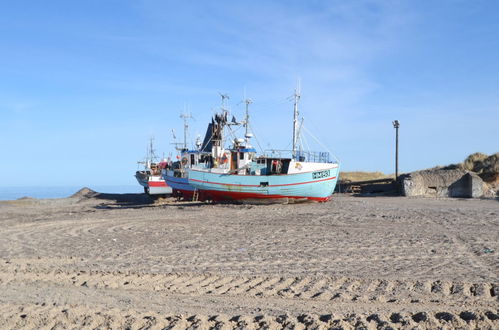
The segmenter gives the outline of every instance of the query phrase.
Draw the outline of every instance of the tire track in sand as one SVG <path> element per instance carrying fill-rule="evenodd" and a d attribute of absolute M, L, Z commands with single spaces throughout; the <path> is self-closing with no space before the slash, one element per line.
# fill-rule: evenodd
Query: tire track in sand
<path fill-rule="evenodd" d="M 463 328 L 492 329 L 497 328 L 499 317 L 497 311 L 490 310 L 482 311 L 469 310 L 425 312 L 376 313 L 324 314 L 304 313 L 295 316 L 286 314 L 276 315 L 257 314 L 253 315 L 237 314 L 233 315 L 221 314 L 208 315 L 198 314 L 168 314 L 151 311 L 147 312 L 130 309 L 124 310 L 115 308 L 111 309 L 102 309 L 97 306 L 93 308 L 87 306 L 73 305 L 52 306 L 35 304 L 0 304 L 0 328 L 5 329 L 34 328 L 86 328 L 90 329 L 101 328 L 160 329 L 278 329 L 287 328 L 291 329 L 364 328 L 405 328 L 409 329 L 420 328 Z"/>
<path fill-rule="evenodd" d="M 64 286 L 82 286 L 90 288 L 109 288 L 123 290 L 163 291 L 172 294 L 197 295 L 267 297 L 314 300 L 325 301 L 329 300 L 349 302 L 364 301 L 392 302 L 396 301 L 415 302 L 419 303 L 423 302 L 446 301 L 450 303 L 472 303 L 476 305 L 491 306 L 498 303 L 499 284 L 492 282 L 484 282 L 480 283 L 434 280 L 421 281 L 399 280 L 360 279 L 328 276 L 225 276 L 218 274 L 201 274 L 179 273 L 159 274 L 124 272 L 115 272 L 53 269 L 55 270 L 38 269 L 36 264 L 18 264 L 13 261 L 3 262 L 0 271 L 0 286 L 18 283 L 46 282 Z"/>

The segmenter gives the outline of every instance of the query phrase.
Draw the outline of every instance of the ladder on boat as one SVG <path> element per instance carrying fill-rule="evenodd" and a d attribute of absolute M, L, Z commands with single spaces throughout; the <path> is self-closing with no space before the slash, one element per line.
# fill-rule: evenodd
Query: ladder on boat
<path fill-rule="evenodd" d="M 195 190 L 194 190 L 192 198 L 192 201 L 198 201 L 199 197 L 199 193 L 197 189 Z"/>

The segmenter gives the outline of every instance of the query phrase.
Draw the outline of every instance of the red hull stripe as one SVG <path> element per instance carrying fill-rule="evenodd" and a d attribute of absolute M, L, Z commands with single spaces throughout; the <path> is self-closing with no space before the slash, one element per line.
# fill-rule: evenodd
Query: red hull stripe
<path fill-rule="evenodd" d="M 149 181 L 148 183 L 149 187 L 167 187 L 167 185 L 165 181 Z"/>
<path fill-rule="evenodd" d="M 220 200 L 233 200 L 256 199 L 282 199 L 286 198 L 297 199 L 307 199 L 312 201 L 325 202 L 331 199 L 331 196 L 323 197 L 315 197 L 297 196 L 273 195 L 266 195 L 255 193 L 233 192 L 222 191 L 212 190 L 202 190 L 201 192 L 203 196 L 207 199 Z"/>
<path fill-rule="evenodd" d="M 193 197 L 194 191 L 185 190 L 179 189 L 174 189 L 182 193 L 182 196 L 187 199 L 189 199 Z"/>
<path fill-rule="evenodd" d="M 297 185 L 313 183 L 331 180 L 336 179 L 336 177 L 330 177 L 332 178 L 327 178 L 325 179 L 312 181 L 295 183 L 286 184 L 270 185 L 267 187 L 275 187 L 286 186 Z M 215 184 L 229 186 L 234 186 L 255 187 L 260 187 L 260 185 L 252 185 L 234 184 L 224 183 L 212 182 L 194 179 L 188 179 L 193 181 L 202 183 Z"/>

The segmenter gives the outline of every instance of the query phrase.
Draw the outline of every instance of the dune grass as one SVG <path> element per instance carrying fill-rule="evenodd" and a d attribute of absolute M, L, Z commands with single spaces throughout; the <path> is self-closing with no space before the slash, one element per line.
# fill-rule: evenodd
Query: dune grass
<path fill-rule="evenodd" d="M 477 152 L 470 155 L 465 159 L 463 163 L 463 167 L 467 170 L 472 171 L 476 173 L 485 181 L 496 181 L 499 177 L 499 153 L 496 153 L 489 156 L 483 153 Z"/>

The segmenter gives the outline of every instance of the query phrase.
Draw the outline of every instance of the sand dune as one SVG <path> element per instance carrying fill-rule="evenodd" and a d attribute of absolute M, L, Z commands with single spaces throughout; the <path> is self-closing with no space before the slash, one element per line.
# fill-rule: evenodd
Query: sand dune
<path fill-rule="evenodd" d="M 499 203 L 491 200 L 473 200 L 336 197 L 332 202 L 320 204 L 280 205 L 215 205 L 196 203 L 177 203 L 172 200 L 148 201 L 131 196 L 98 198 L 87 194 L 59 200 L 22 200 L 1 204 L 0 215 L 0 328 L 113 328 L 152 329 L 215 328 L 219 329 L 284 328 L 426 328 L 447 327 L 492 329 L 499 327 L 499 258 Z"/>

